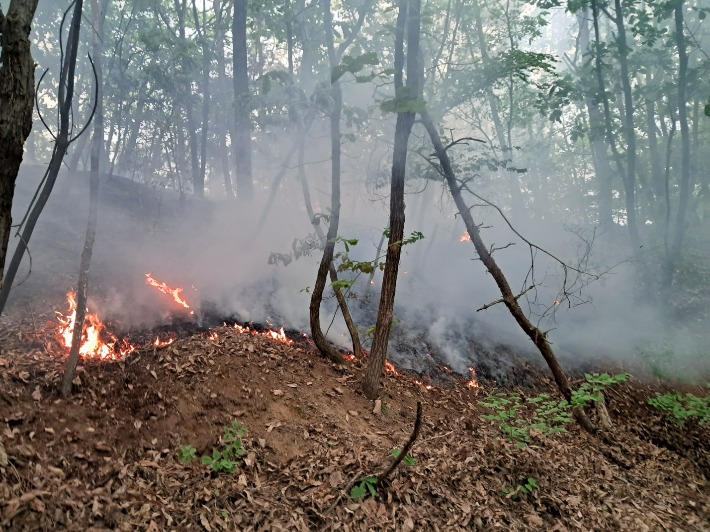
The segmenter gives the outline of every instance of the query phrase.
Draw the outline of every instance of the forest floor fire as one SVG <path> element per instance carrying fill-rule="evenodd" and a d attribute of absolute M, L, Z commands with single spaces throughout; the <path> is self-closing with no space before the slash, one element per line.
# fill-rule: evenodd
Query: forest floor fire
<path fill-rule="evenodd" d="M 4 351 L 0 357 L 0 419 L 4 424 L 0 441 L 0 521 L 4 530 L 38 529 L 107 530 L 314 530 L 340 523 L 341 530 L 483 530 L 498 527 L 508 530 L 706 530 L 710 513 L 709 431 L 703 428 L 679 429 L 665 420 L 645 403 L 658 388 L 632 381 L 610 391 L 607 398 L 616 429 L 608 444 L 580 432 L 572 423 L 567 432 L 544 438 L 537 436 L 522 450 L 503 439 L 495 423 L 480 418 L 487 410 L 478 404 L 492 391 L 477 384 L 474 373 L 447 386 L 431 386 L 389 367 L 380 402 L 374 405 L 358 391 L 364 367 L 359 359 L 340 367 L 327 362 L 306 342 L 295 342 L 281 330 L 268 333 L 240 325 L 227 325 L 184 336 L 153 336 L 120 361 L 83 357 L 74 393 L 69 400 L 58 400 L 57 391 L 65 354 L 51 351 L 38 338 L 30 321 L 0 331 Z M 401 447 L 412 428 L 416 399 L 424 402 L 423 430 L 411 453 L 415 463 L 398 469 L 380 498 L 354 502 L 341 493 L 357 474 L 376 474 L 388 465 L 392 448 Z M 223 429 L 235 420 L 247 429 L 241 441 L 245 451 L 233 473 L 211 473 L 198 458 L 220 448 Z M 538 488 L 529 495 L 506 496 L 522 479 L 535 478 Z M 179 459 L 182 445 L 195 450 L 197 459 L 188 464 Z M 538 375 L 543 385 L 551 385 L 544 375 Z"/>

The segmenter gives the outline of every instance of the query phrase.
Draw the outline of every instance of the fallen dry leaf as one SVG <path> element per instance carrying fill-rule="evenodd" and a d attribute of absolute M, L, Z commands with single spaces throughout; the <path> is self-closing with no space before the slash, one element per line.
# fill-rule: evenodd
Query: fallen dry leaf
<path fill-rule="evenodd" d="M 377 415 L 381 413 L 381 407 L 382 403 L 380 399 L 378 399 L 375 401 L 375 405 L 373 410 L 373 414 Z"/>

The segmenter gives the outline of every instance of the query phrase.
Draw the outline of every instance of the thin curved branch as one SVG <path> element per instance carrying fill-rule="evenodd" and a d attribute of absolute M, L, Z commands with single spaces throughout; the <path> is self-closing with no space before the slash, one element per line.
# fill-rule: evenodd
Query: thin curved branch
<path fill-rule="evenodd" d="M 56 142 L 56 137 L 44 119 L 42 115 L 40 110 L 38 97 L 39 95 L 39 87 L 43 80 L 49 69 L 47 68 L 42 75 L 39 80 L 36 87 L 35 94 L 35 103 L 37 112 L 40 119 L 42 123 L 51 136 Z"/>
<path fill-rule="evenodd" d="M 568 269 L 583 275 L 587 275 L 596 279 L 600 278 L 597 275 L 580 270 L 567 264 L 546 250 L 534 244 L 520 234 L 511 223 L 503 212 L 498 206 L 484 198 L 474 192 L 463 183 L 460 188 L 466 190 L 478 199 L 497 210 L 500 215 L 512 231 L 531 248 L 537 249 L 559 263 L 564 269 Z"/>
<path fill-rule="evenodd" d="M 69 139 L 69 144 L 70 144 L 79 138 L 85 131 L 91 123 L 95 115 L 96 110 L 98 105 L 99 87 L 98 75 L 91 54 L 87 54 L 94 74 L 95 84 L 94 105 L 92 109 L 91 113 L 86 123 L 76 136 Z"/>

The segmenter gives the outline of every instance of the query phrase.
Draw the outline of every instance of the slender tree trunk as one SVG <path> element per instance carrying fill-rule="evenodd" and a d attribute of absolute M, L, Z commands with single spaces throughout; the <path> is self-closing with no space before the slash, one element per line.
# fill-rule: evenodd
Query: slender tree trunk
<path fill-rule="evenodd" d="M 246 34 L 247 16 L 247 0 L 234 0 L 233 35 L 233 74 L 235 105 L 235 134 L 233 139 L 236 168 L 236 179 L 238 199 L 243 202 L 250 202 L 253 196 L 251 134 L 251 130 L 249 81 L 247 63 L 247 38 Z"/>
<path fill-rule="evenodd" d="M 88 296 L 88 280 L 98 215 L 99 189 L 99 170 L 103 140 L 103 97 L 102 52 L 101 40 L 103 33 L 103 26 L 99 12 L 98 0 L 91 0 L 92 25 L 95 30 L 92 34 L 92 45 L 96 75 L 97 88 L 96 113 L 94 124 L 94 131 L 91 149 L 91 163 L 89 215 L 78 281 L 76 315 L 70 351 L 62 382 L 61 393 L 65 398 L 70 394 L 82 341 L 85 315 Z"/>
<path fill-rule="evenodd" d="M 217 105 L 223 105 L 228 102 L 226 89 L 227 85 L 225 57 L 224 52 L 224 37 L 225 31 L 221 0 L 214 0 L 213 5 L 215 12 L 215 44 L 217 65 L 218 83 L 217 81 L 218 92 Z M 226 144 L 228 124 L 232 120 L 225 120 L 224 112 L 217 112 L 215 119 L 216 129 L 215 134 L 217 138 L 218 148 L 226 194 L 230 198 L 234 196 L 229 163 L 228 149 Z"/>
<path fill-rule="evenodd" d="M 585 101 L 589 117 L 590 129 L 589 139 L 598 187 L 598 222 L 601 227 L 609 227 L 613 222 L 612 214 L 613 196 L 612 178 L 613 173 L 610 165 L 605 141 L 603 113 L 599 110 L 598 105 L 592 98 L 588 97 Z M 588 11 L 586 9 L 577 15 L 579 27 L 579 47 L 583 54 L 590 52 L 590 46 L 588 16 Z"/>
<path fill-rule="evenodd" d="M 298 171 L 304 197 L 304 201 L 307 213 L 316 233 L 322 244 L 325 248 L 326 242 L 326 236 L 314 213 L 304 164 L 305 144 L 305 130 L 301 130 L 299 140 Z M 362 353 L 361 345 L 357 328 L 350 314 L 346 299 L 338 287 L 334 285 L 333 289 L 351 338 L 353 347 L 353 353 L 356 357 L 360 357 Z M 337 271 L 332 260 L 329 269 L 330 278 L 333 283 L 338 281 Z"/>
<path fill-rule="evenodd" d="M 443 170 L 444 175 L 455 202 L 458 211 L 464 222 L 473 244 L 480 259 L 496 283 L 502 295 L 503 302 L 526 335 L 531 339 L 547 363 L 559 388 L 566 400 L 571 401 L 572 389 L 546 337 L 545 333 L 532 324 L 523 311 L 506 278 L 481 238 L 478 225 L 474 222 L 470 209 L 466 204 L 463 198 L 460 185 L 455 176 L 451 162 L 437 130 L 427 112 L 421 114 L 422 121 L 429 135 Z M 581 426 L 590 433 L 595 432 L 595 428 L 582 409 L 576 408 L 574 413 Z"/>
<path fill-rule="evenodd" d="M 202 41 L 203 70 L 202 74 L 202 94 L 203 98 L 202 113 L 202 121 L 200 151 L 199 172 L 197 181 L 197 185 L 202 189 L 202 196 L 204 196 L 204 191 L 206 174 L 207 156 L 207 149 L 209 125 L 210 103 L 210 80 L 211 52 L 208 48 L 206 18 L 206 14 L 203 8 L 203 21 L 201 33 Z"/>
<path fill-rule="evenodd" d="M 626 174 L 623 180 L 625 192 L 627 216 L 627 222 L 632 244 L 637 251 L 640 247 L 641 241 L 638 229 L 635 194 L 636 164 L 637 159 L 636 148 L 636 138 L 634 126 L 633 99 L 628 66 L 628 55 L 629 49 L 627 43 L 623 11 L 621 5 L 621 0 L 614 0 L 615 10 L 615 21 L 617 28 L 617 42 L 619 54 L 619 62 L 621 73 L 621 82 L 623 91 L 624 111 L 624 118 L 623 125 L 626 143 Z"/>
<path fill-rule="evenodd" d="M 15 277 L 32 235 L 35 226 L 43 209 L 47 202 L 55 184 L 64 157 L 71 141 L 69 128 L 71 107 L 74 94 L 74 82 L 83 0 L 76 0 L 72 17 L 67 43 L 65 56 L 60 75 L 58 94 L 58 103 L 60 123 L 54 146 L 53 153 L 47 171 L 47 177 L 44 185 L 27 219 L 7 270 L 0 293 L 0 314 L 3 312 Z M 24 20 L 28 25 L 30 20 L 13 11 L 13 20 Z M 11 33 L 15 32 L 15 39 L 19 38 L 18 29 L 11 29 Z M 7 217 L 8 223 L 10 219 L 10 213 L 8 209 Z M 0 211 L 0 215 L 4 215 L 4 211 Z M 29 68 L 28 63 L 22 63 Z M 22 117 L 18 114 L 16 120 Z M 30 62 L 33 69 L 34 64 Z M 5 149 L 3 145 L 0 149 Z"/>
<path fill-rule="evenodd" d="M 488 85 L 486 92 L 497 137 L 500 147 L 505 167 L 510 167 L 513 163 L 513 157 L 512 147 L 506 139 L 506 129 L 500 116 L 496 97 L 492 87 Z M 514 217 L 518 222 L 524 217 L 525 211 L 525 205 L 519 180 L 516 172 L 510 171 L 505 171 L 508 182 L 512 205 L 512 212 Z M 479 47 L 485 69 L 491 67 L 482 22 L 480 6 L 476 3 L 473 7 L 479 42 Z"/>
<path fill-rule="evenodd" d="M 396 285 L 404 233 L 405 215 L 404 188 L 409 137 L 415 120 L 415 112 L 400 112 L 397 116 L 393 154 L 390 200 L 390 230 L 377 319 L 367 366 L 362 385 L 366 397 L 374 400 L 378 397 L 382 372 L 384 367 L 393 315 Z M 407 29 L 407 68 L 408 100 L 419 97 L 421 76 L 419 66 L 420 12 L 421 0 L 401 0 L 397 19 L 395 53 L 395 91 L 403 89 L 404 47 L 405 22 Z"/>
<path fill-rule="evenodd" d="M 330 346 L 321 329 L 320 318 L 320 309 L 327 276 L 333 260 L 335 242 L 338 232 L 341 201 L 341 143 L 340 122 L 342 111 L 342 93 L 339 81 L 335 80 L 331 85 L 332 106 L 330 112 L 331 148 L 331 210 L 329 227 L 322 257 L 311 297 L 309 313 L 311 333 L 314 342 L 321 353 L 335 362 L 341 363 L 345 360 Z M 333 39 L 332 17 L 330 0 L 321 0 L 324 16 L 324 25 L 331 69 L 335 67 L 337 62 Z"/>
<path fill-rule="evenodd" d="M 678 97 L 678 117 L 680 125 L 681 139 L 681 166 L 679 202 L 673 241 L 673 253 L 677 255 L 681 250 L 684 236 L 687 229 L 686 222 L 688 203 L 693 190 L 693 185 L 690 173 L 690 136 L 687 113 L 687 81 L 688 59 L 684 34 L 684 18 L 683 11 L 685 7 L 685 0 L 675 0 L 674 14 L 675 22 L 675 36 L 679 62 L 677 93 Z"/>
<path fill-rule="evenodd" d="M 35 65 L 32 57 L 29 36 L 38 0 L 12 0 L 6 16 L 0 11 L 0 215 L 0 289 L 3 289 L 3 275 L 12 222 L 11 214 L 15 185 L 24 151 L 24 144 L 32 129 L 32 116 L 35 94 L 34 77 Z"/>
<path fill-rule="evenodd" d="M 646 108 L 647 132 L 649 147 L 649 156 L 650 160 L 654 194 L 656 198 L 663 198 L 663 171 L 661 165 L 657 134 L 656 118 L 655 97 L 647 94 L 645 100 Z M 652 71 L 648 71 L 646 85 L 650 91 L 659 80 L 653 80 Z"/>

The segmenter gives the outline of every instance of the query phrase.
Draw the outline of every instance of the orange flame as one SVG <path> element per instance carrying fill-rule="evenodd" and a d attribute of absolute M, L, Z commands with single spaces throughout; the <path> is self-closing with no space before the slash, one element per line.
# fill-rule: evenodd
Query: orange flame
<path fill-rule="evenodd" d="M 467 388 L 478 388 L 479 386 L 475 377 L 476 372 L 474 368 L 469 366 L 470 378 L 466 383 Z"/>
<path fill-rule="evenodd" d="M 384 369 L 386 373 L 390 374 L 394 376 L 398 376 L 400 375 L 395 368 L 391 362 L 387 361 L 385 361 Z"/>
<path fill-rule="evenodd" d="M 243 327 L 235 323 L 232 327 L 241 333 L 250 333 L 256 335 L 261 335 L 281 342 L 287 344 L 293 344 L 293 341 L 288 338 L 285 334 L 284 327 L 281 327 L 278 332 L 273 330 L 259 331 L 251 329 L 247 327 Z"/>
<path fill-rule="evenodd" d="M 152 277 L 150 273 L 146 274 L 146 284 L 156 287 L 160 291 L 166 294 L 171 295 L 175 302 L 183 306 L 184 308 L 189 309 L 190 307 L 185 300 L 180 297 L 182 291 L 182 287 L 174 288 L 169 287 L 165 282 L 159 282 Z"/>
<path fill-rule="evenodd" d="M 104 359 L 122 359 L 137 348 L 125 340 L 120 341 L 106 329 L 98 314 L 87 313 L 84 320 L 89 322 L 84 324 L 79 354 L 84 357 L 88 357 Z M 70 291 L 67 295 L 69 310 L 66 316 L 57 311 L 57 318 L 59 322 L 58 335 L 62 344 L 67 349 L 71 349 L 76 318 L 76 292 Z M 101 337 L 102 333 L 110 338 L 110 342 L 104 342 Z"/>
<path fill-rule="evenodd" d="M 462 235 L 460 236 L 459 240 L 460 242 L 464 242 L 471 241 L 471 238 L 467 231 Z"/>

